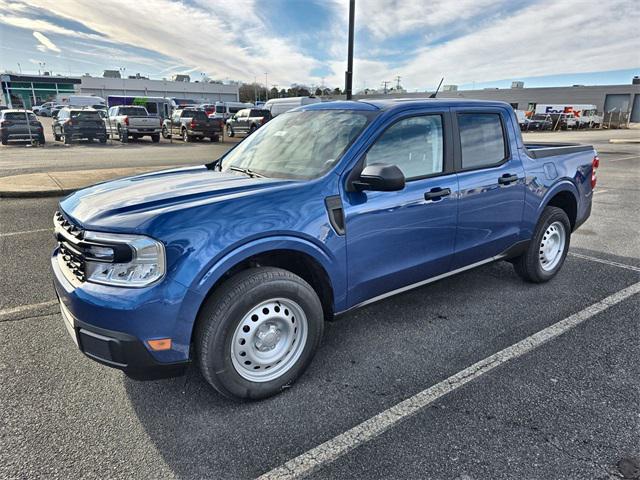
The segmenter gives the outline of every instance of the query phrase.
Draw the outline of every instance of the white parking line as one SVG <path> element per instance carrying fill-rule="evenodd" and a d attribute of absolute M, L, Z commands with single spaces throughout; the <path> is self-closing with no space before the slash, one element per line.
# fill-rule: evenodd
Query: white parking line
<path fill-rule="evenodd" d="M 566 332 L 594 316 L 640 292 L 640 282 L 638 282 L 532 335 L 519 342 L 492 355 L 382 412 L 345 432 L 308 451 L 259 477 L 259 480 L 284 479 L 296 479 L 301 478 L 321 468 L 361 445 L 375 438 L 423 409 L 440 398 L 509 361 L 518 358 Z"/>
<path fill-rule="evenodd" d="M 0 233 L 0 237 L 6 237 L 20 235 L 34 233 L 43 232 L 48 231 L 53 233 L 53 229 L 52 227 L 50 228 L 35 229 L 33 230 L 20 231 L 5 233 Z"/>
<path fill-rule="evenodd" d="M 40 303 L 24 305 L 16 307 L 4 309 L 0 309 L 0 321 L 10 316 L 20 313 L 35 311 L 44 307 L 55 305 L 59 302 L 55 300 Z"/>
<path fill-rule="evenodd" d="M 633 155 L 635 156 L 631 156 L 619 158 L 610 159 L 607 161 L 614 162 L 615 162 L 627 160 L 640 158 L 640 155 Z"/>
<path fill-rule="evenodd" d="M 638 267 L 621 263 L 612 261 L 590 256 L 572 252 L 570 252 L 569 255 L 579 258 L 596 262 L 608 265 L 626 269 L 638 272 L 640 272 L 640 267 Z"/>

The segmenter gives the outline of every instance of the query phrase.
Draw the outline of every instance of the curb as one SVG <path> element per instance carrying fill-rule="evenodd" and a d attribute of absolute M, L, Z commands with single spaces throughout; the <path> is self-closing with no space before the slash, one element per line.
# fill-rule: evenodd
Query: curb
<path fill-rule="evenodd" d="M 640 139 L 609 139 L 609 143 L 614 144 L 640 144 Z"/>
<path fill-rule="evenodd" d="M 68 189 L 50 190 L 28 191 L 0 191 L 0 198 L 41 198 L 52 197 L 65 196 L 70 194 L 80 189 L 86 187 L 77 187 L 79 188 Z"/>

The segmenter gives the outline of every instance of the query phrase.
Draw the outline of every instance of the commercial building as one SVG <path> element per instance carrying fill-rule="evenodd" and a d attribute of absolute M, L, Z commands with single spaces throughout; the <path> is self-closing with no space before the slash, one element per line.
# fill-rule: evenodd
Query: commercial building
<path fill-rule="evenodd" d="M 539 104 L 593 104 L 605 118 L 611 117 L 614 122 L 640 122 L 640 79 L 636 76 L 629 84 L 623 85 L 574 86 L 564 87 L 524 88 L 522 82 L 514 82 L 512 88 L 472 90 L 458 90 L 456 86 L 451 85 L 437 94 L 439 98 L 463 98 L 485 100 L 503 101 L 509 103 L 516 109 L 531 111 Z M 419 92 L 417 93 L 358 95 L 354 97 L 359 99 L 399 97 L 406 98 L 425 98 L 432 92 Z"/>
<path fill-rule="evenodd" d="M 81 82 L 80 78 L 74 77 L 43 75 L 28 75 L 9 73 L 4 74 L 0 74 L 0 79 L 2 95 L 1 102 L 3 104 L 15 107 L 25 107 L 30 108 L 34 105 L 39 105 L 45 102 L 55 99 L 57 94 L 73 94 L 77 92 Z"/>
<path fill-rule="evenodd" d="M 215 83 L 203 83 L 182 81 L 178 82 L 167 80 L 152 80 L 144 78 L 121 78 L 84 76 L 80 77 L 69 77 L 45 75 L 39 76 L 7 73 L 0 75 L 2 86 L 2 103 L 14 106 L 24 106 L 29 108 L 47 101 L 55 100 L 57 94 L 69 94 L 94 95 L 107 99 L 108 95 L 162 97 L 183 100 L 190 100 L 196 103 L 213 103 L 217 101 L 239 101 L 239 85 L 226 85 Z"/>

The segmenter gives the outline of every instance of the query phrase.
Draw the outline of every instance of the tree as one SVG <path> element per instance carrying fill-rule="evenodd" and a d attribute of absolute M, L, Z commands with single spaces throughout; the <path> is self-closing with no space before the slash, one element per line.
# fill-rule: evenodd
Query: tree
<path fill-rule="evenodd" d="M 335 87 L 337 88 L 334 88 L 333 93 L 335 95 L 341 95 L 342 93 L 339 87 Z"/>
<path fill-rule="evenodd" d="M 279 95 L 281 97 L 285 97 L 287 96 L 287 92 L 284 88 L 280 90 Z"/>
<path fill-rule="evenodd" d="M 278 96 L 278 92 L 277 88 L 273 87 L 272 87 L 270 91 L 270 98 L 277 98 Z"/>
<path fill-rule="evenodd" d="M 315 96 L 321 96 L 322 94 L 322 90 L 320 88 L 316 88 L 315 92 Z"/>

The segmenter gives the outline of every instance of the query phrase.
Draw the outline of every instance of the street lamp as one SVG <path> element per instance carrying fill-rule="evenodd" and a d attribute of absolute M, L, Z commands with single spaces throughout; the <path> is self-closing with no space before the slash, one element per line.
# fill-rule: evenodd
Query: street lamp
<path fill-rule="evenodd" d="M 355 0 L 350 0 L 349 15 L 349 23 L 348 46 L 348 61 L 347 70 L 345 73 L 345 92 L 347 101 L 352 99 L 353 64 L 354 31 L 355 2 Z"/>
<path fill-rule="evenodd" d="M 126 97 L 125 77 L 126 68 L 124 67 L 120 67 L 119 70 L 120 71 L 123 84 L 123 96 Z"/>
<path fill-rule="evenodd" d="M 268 72 L 265 72 L 265 101 L 268 100 L 269 91 L 268 88 Z"/>

